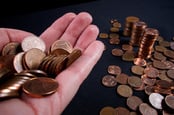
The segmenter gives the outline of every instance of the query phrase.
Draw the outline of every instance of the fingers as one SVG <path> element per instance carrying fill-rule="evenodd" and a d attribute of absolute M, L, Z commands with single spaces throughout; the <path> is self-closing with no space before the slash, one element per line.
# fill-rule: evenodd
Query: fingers
<path fill-rule="evenodd" d="M 68 41 L 74 46 L 79 37 L 86 27 L 92 22 L 92 18 L 90 14 L 85 12 L 81 12 L 83 13 L 79 13 L 74 20 L 73 20 L 64 33 L 61 37 L 60 39 L 66 40 Z"/>
<path fill-rule="evenodd" d="M 0 40 L 1 38 L 0 47 L 0 51 L 1 51 L 3 46 L 7 43 L 11 41 L 16 41 L 20 42 L 27 36 L 32 35 L 34 34 L 24 31 L 15 29 L 5 28 L 0 28 L 0 33 L 1 37 Z"/>
<path fill-rule="evenodd" d="M 58 80 L 59 84 L 58 94 L 60 94 L 61 95 L 60 100 L 62 100 L 62 104 L 66 104 L 63 107 L 67 104 L 68 104 L 77 91 L 82 82 L 84 81 L 94 66 L 100 58 L 104 49 L 104 46 L 102 42 L 98 41 L 94 41 L 87 47 L 82 56 L 77 59 L 74 63 L 65 70 L 59 74 L 57 78 L 56 79 Z"/>
<path fill-rule="evenodd" d="M 73 13 L 67 13 L 55 21 L 52 25 L 43 32 L 40 36 L 45 42 L 47 44 L 47 48 L 49 48 L 52 43 L 56 40 L 59 39 L 60 36 L 64 33 L 66 29 L 75 17 L 77 15 Z"/>
<path fill-rule="evenodd" d="M 98 36 L 99 30 L 97 26 L 93 25 L 89 25 L 84 31 L 79 38 L 77 42 L 78 43 L 76 43 L 74 48 L 80 49 L 83 53 L 83 50 L 85 50 L 89 44 L 95 40 L 96 40 L 97 36 Z"/>

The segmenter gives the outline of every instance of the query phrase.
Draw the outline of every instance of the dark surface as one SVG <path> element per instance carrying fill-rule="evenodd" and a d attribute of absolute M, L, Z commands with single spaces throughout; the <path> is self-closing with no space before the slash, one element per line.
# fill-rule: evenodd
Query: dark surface
<path fill-rule="evenodd" d="M 174 35 L 174 1 L 172 0 L 138 0 L 98 0 L 94 1 L 77 4 L 73 4 L 65 6 L 60 6 L 49 8 L 47 7 L 41 10 L 34 10 L 22 14 L 8 15 L 0 17 L 0 27 L 4 27 L 15 28 L 24 30 L 29 31 L 36 34 L 36 35 L 40 35 L 53 21 L 67 12 L 73 12 L 78 13 L 82 11 L 86 11 L 90 13 L 93 17 L 93 23 L 97 25 L 101 32 L 109 32 L 110 25 L 109 21 L 112 19 L 118 19 L 123 25 L 126 17 L 131 15 L 139 17 L 143 21 L 147 23 L 148 27 L 155 28 L 159 30 L 161 36 L 170 41 Z M 125 62 L 121 61 L 121 58 L 112 56 L 111 53 L 111 49 L 120 46 L 110 45 L 108 41 L 109 40 L 97 38 L 98 40 L 102 40 L 106 46 L 106 49 L 98 63 L 97 63 L 87 79 L 84 82 L 75 96 L 72 101 L 65 110 L 62 115 L 98 115 L 102 107 L 106 106 L 110 106 L 115 107 L 122 106 L 126 107 L 125 103 L 125 98 L 120 97 L 116 92 L 116 88 L 107 88 L 102 85 L 101 82 L 102 77 L 107 74 L 107 69 L 108 65 L 113 64 L 119 65 L 124 73 L 131 75 L 130 68 L 132 64 L 131 62 Z M 147 100 L 148 96 L 141 92 L 134 92 L 134 95 L 140 96 L 145 102 Z M 130 39 L 122 36 L 121 38 L 122 39 L 121 43 L 126 42 Z"/>

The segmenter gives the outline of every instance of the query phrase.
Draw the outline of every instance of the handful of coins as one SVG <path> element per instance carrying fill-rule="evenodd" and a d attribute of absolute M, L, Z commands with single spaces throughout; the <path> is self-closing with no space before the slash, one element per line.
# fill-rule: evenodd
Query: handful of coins
<path fill-rule="evenodd" d="M 10 42 L 5 45 L 2 50 L 2 52 L 0 58 L 0 100 L 3 100 L 16 97 L 19 97 L 22 91 L 29 95 L 33 97 L 43 97 L 52 94 L 57 91 L 58 86 L 58 82 L 54 79 L 58 73 L 59 74 L 62 71 L 68 67 L 77 59 L 81 56 L 81 50 L 77 49 L 73 49 L 72 45 L 67 41 L 63 40 L 58 40 L 53 43 L 50 48 L 48 52 L 46 52 L 46 45 L 42 39 L 36 36 L 29 36 L 25 38 L 24 38 L 22 42 L 21 43 L 17 42 Z"/>

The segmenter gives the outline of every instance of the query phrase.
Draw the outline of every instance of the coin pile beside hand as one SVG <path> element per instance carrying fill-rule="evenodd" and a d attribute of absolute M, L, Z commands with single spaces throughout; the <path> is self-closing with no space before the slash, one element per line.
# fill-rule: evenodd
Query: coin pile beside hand
<path fill-rule="evenodd" d="M 62 71 L 71 65 L 74 61 L 80 57 L 82 53 L 80 49 L 73 49 L 73 47 L 68 41 L 60 40 L 55 41 L 50 47 L 49 51 L 46 51 L 46 45 L 43 40 L 39 37 L 35 36 L 29 36 L 25 38 L 24 38 L 22 42 L 21 43 L 17 42 L 10 42 L 5 45 L 2 50 L 0 58 L 0 100 L 2 101 L 11 98 L 20 97 L 22 91 L 29 95 L 33 97 L 42 97 L 55 93 L 57 90 L 59 85 L 58 83 L 54 78 Z"/>

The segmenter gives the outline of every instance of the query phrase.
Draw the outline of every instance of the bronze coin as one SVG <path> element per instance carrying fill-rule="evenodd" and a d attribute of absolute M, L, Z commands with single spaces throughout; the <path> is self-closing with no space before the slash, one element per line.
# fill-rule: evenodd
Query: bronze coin
<path fill-rule="evenodd" d="M 133 50 L 133 46 L 132 46 L 128 44 L 122 44 L 122 50 L 126 51 L 129 50 Z"/>
<path fill-rule="evenodd" d="M 110 33 L 109 36 L 109 38 L 114 39 L 119 39 L 119 34 L 115 33 Z"/>
<path fill-rule="evenodd" d="M 167 49 L 166 51 L 165 49 L 163 53 L 166 57 L 174 59 L 174 51 L 172 50 Z"/>
<path fill-rule="evenodd" d="M 60 39 L 58 40 L 57 40 L 52 44 L 50 48 L 50 52 L 54 51 L 56 49 L 64 49 L 64 50 L 69 52 L 70 54 L 72 52 L 73 48 L 73 47 L 70 43 L 70 42 Z"/>
<path fill-rule="evenodd" d="M 166 70 L 162 70 L 164 71 L 161 71 L 158 77 L 160 80 L 165 80 L 169 82 L 174 81 L 168 77 L 166 73 Z"/>
<path fill-rule="evenodd" d="M 172 79 L 174 79 L 174 69 L 169 69 L 167 72 L 167 76 Z"/>
<path fill-rule="evenodd" d="M 142 66 L 134 65 L 131 67 L 132 74 L 133 73 L 137 75 L 142 75 L 144 72 L 144 68 Z"/>
<path fill-rule="evenodd" d="M 108 73 L 113 75 L 117 75 L 121 74 L 121 68 L 119 66 L 115 65 L 109 65 L 108 68 Z"/>
<path fill-rule="evenodd" d="M 157 51 L 163 53 L 167 48 L 163 46 L 157 45 L 153 46 L 155 47 L 155 51 Z"/>
<path fill-rule="evenodd" d="M 154 58 L 158 60 L 166 60 L 166 58 L 161 52 L 157 52 L 155 51 L 153 55 Z"/>
<path fill-rule="evenodd" d="M 165 63 L 165 61 L 154 60 L 152 63 L 153 67 L 157 68 L 158 69 L 162 69 L 163 70 L 171 68 L 166 64 L 168 63 Z"/>
<path fill-rule="evenodd" d="M 146 67 L 144 70 L 144 74 L 150 78 L 157 78 L 159 75 L 159 70 L 153 67 Z"/>
<path fill-rule="evenodd" d="M 125 52 L 122 56 L 122 60 L 125 61 L 133 61 L 136 55 L 135 51 L 131 50 L 129 50 L 125 51 Z"/>
<path fill-rule="evenodd" d="M 58 87 L 58 82 L 54 79 L 46 77 L 39 77 L 37 78 L 33 78 L 24 83 L 22 87 L 23 91 L 27 94 L 33 97 L 41 97 L 46 96 L 52 94 L 56 92 Z"/>
<path fill-rule="evenodd" d="M 146 84 L 147 85 L 151 86 L 155 85 L 156 81 L 156 78 L 150 78 L 145 74 L 141 76 L 141 78 L 142 82 Z"/>
<path fill-rule="evenodd" d="M 172 109 L 174 109 L 174 96 L 172 95 L 167 95 L 165 98 L 165 102 L 169 108 L 170 107 Z"/>
<path fill-rule="evenodd" d="M 45 43 L 40 37 L 34 36 L 28 36 L 26 37 L 25 37 L 21 43 L 22 50 L 24 51 L 28 51 L 28 50 L 33 48 L 37 48 L 43 51 L 44 53 L 46 49 L 46 44 Z"/>
<path fill-rule="evenodd" d="M 18 42 L 10 42 L 8 43 L 3 47 L 2 52 L 2 56 L 7 55 L 15 55 L 20 52 L 22 51 L 21 44 Z"/>
<path fill-rule="evenodd" d="M 39 66 L 42 61 L 46 55 L 46 53 L 41 50 L 37 48 L 31 48 L 33 49 L 29 49 L 29 50 L 25 52 L 24 56 L 25 64 L 29 69 L 38 69 Z"/>
<path fill-rule="evenodd" d="M 157 110 L 150 106 L 149 104 L 145 103 L 141 103 L 139 106 L 139 110 L 142 115 L 158 115 Z"/>
<path fill-rule="evenodd" d="M 170 47 L 170 42 L 165 40 L 162 40 L 158 41 L 158 43 L 160 46 L 169 47 Z"/>
<path fill-rule="evenodd" d="M 136 111 L 141 103 L 143 103 L 142 99 L 137 96 L 132 96 L 128 97 L 126 102 L 128 107 L 132 110 Z"/>
<path fill-rule="evenodd" d="M 145 93 L 148 95 L 150 95 L 150 94 L 155 92 L 154 89 L 155 91 L 154 86 L 152 86 L 146 85 L 144 91 L 145 89 Z"/>
<path fill-rule="evenodd" d="M 118 75 L 117 75 L 115 79 L 116 79 L 116 81 L 120 84 L 127 84 L 128 78 L 130 76 L 126 75 L 128 74 L 122 73 Z"/>
<path fill-rule="evenodd" d="M 114 115 L 115 109 L 113 107 L 109 106 L 106 106 L 101 109 L 99 114 L 102 115 Z"/>
<path fill-rule="evenodd" d="M 122 52 L 124 51 L 118 48 L 114 48 L 113 50 L 112 48 L 112 55 L 117 56 L 122 56 L 124 52 Z"/>
<path fill-rule="evenodd" d="M 132 87 L 138 88 L 141 87 L 142 83 L 143 83 L 140 77 L 135 76 L 132 76 L 128 77 L 128 84 Z"/>
<path fill-rule="evenodd" d="M 120 39 L 118 38 L 110 38 L 109 41 L 110 44 L 119 44 L 120 43 Z"/>
<path fill-rule="evenodd" d="M 151 93 L 149 96 L 149 101 L 154 108 L 158 109 L 162 109 L 162 101 L 164 98 L 164 96 L 158 93 Z"/>
<path fill-rule="evenodd" d="M 110 27 L 110 32 L 119 32 L 120 28 L 116 27 Z"/>
<path fill-rule="evenodd" d="M 113 87 L 117 85 L 117 80 L 116 82 L 115 76 L 111 75 L 105 75 L 102 79 L 102 84 L 107 87 Z"/>
<path fill-rule="evenodd" d="M 129 97 L 133 95 L 133 91 L 131 87 L 127 85 L 119 85 L 117 88 L 117 92 L 120 96 L 128 98 Z"/>
<path fill-rule="evenodd" d="M 108 33 L 99 33 L 99 38 L 104 38 L 105 39 L 109 37 Z"/>
<path fill-rule="evenodd" d="M 115 108 L 115 114 L 113 115 L 130 115 L 130 112 L 127 108 L 119 106 Z"/>
<path fill-rule="evenodd" d="M 140 66 L 146 66 L 147 64 L 146 60 L 142 58 L 134 58 L 133 62 L 134 62 L 135 65 Z"/>
<path fill-rule="evenodd" d="M 73 49 L 73 50 L 67 57 L 66 69 L 68 67 L 82 55 L 82 51 L 79 49 Z"/>
<path fill-rule="evenodd" d="M 168 89 L 172 86 L 171 82 L 169 82 L 165 80 L 157 80 L 156 82 L 156 86 L 159 86 L 157 87 Z"/>

